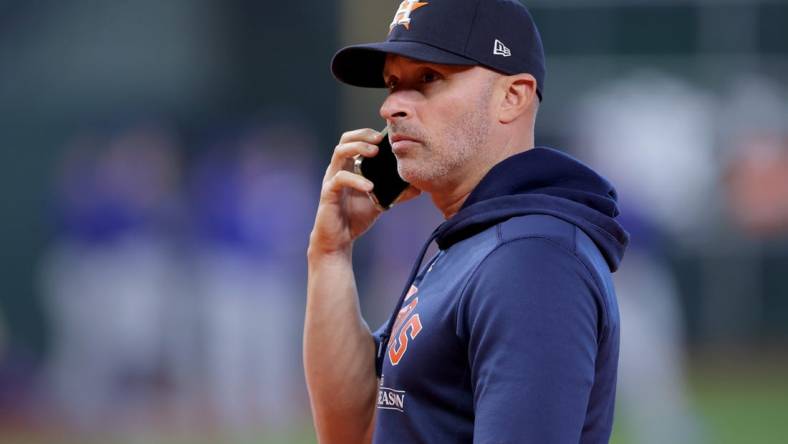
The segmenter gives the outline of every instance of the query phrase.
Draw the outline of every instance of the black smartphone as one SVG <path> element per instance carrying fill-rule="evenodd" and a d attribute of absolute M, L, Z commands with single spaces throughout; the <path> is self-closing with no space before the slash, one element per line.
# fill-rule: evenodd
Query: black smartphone
<path fill-rule="evenodd" d="M 388 136 L 388 126 L 382 132 L 383 138 L 379 145 L 379 149 L 377 155 L 370 158 L 358 156 L 355 161 L 355 171 L 374 183 L 374 188 L 369 194 L 370 199 L 382 210 L 387 210 L 396 202 L 398 197 L 408 188 L 409 184 L 400 177 L 397 168 L 397 161 L 390 144 Z"/>

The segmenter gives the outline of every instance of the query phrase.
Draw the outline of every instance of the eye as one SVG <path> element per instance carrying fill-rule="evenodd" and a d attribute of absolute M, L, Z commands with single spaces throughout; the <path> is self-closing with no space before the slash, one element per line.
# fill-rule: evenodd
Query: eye
<path fill-rule="evenodd" d="M 439 74 L 433 71 L 426 71 L 422 74 L 421 79 L 422 83 L 431 83 L 439 79 Z"/>
<path fill-rule="evenodd" d="M 386 80 L 386 88 L 390 89 L 388 90 L 393 90 L 397 85 L 397 80 L 394 76 L 390 77 Z"/>

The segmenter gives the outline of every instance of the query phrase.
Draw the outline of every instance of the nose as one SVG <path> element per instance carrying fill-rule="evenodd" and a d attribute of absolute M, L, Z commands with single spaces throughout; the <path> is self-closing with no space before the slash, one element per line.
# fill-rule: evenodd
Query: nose
<path fill-rule="evenodd" d="M 390 123 L 399 120 L 405 119 L 412 114 L 412 106 L 406 98 L 407 91 L 401 90 L 399 91 L 394 91 L 389 94 L 382 104 L 379 111 L 381 117 Z"/>

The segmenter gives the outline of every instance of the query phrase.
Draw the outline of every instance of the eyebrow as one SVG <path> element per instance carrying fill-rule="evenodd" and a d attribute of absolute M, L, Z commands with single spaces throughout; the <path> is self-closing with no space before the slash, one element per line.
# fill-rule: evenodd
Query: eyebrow
<path fill-rule="evenodd" d="M 416 61 L 416 62 L 411 63 L 414 69 L 419 69 L 426 68 L 431 69 L 438 72 L 442 74 L 445 72 L 439 68 L 439 65 L 433 63 Z M 384 80 L 394 74 L 392 74 L 384 69 L 383 74 L 383 78 Z"/>

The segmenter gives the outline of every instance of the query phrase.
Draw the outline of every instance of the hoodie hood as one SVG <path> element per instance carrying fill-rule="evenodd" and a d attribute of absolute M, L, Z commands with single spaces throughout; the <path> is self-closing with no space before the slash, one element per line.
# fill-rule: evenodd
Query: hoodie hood
<path fill-rule="evenodd" d="M 439 227 L 433 235 L 440 249 L 446 249 L 456 243 L 510 218 L 530 214 L 545 214 L 560 218 L 580 228 L 592 239 L 602 253 L 611 271 L 617 270 L 629 240 L 629 235 L 614 218 L 619 214 L 616 191 L 607 180 L 582 163 L 566 154 L 549 148 L 537 147 L 510 157 L 500 162 L 490 170 L 471 193 L 459 211 Z"/>

